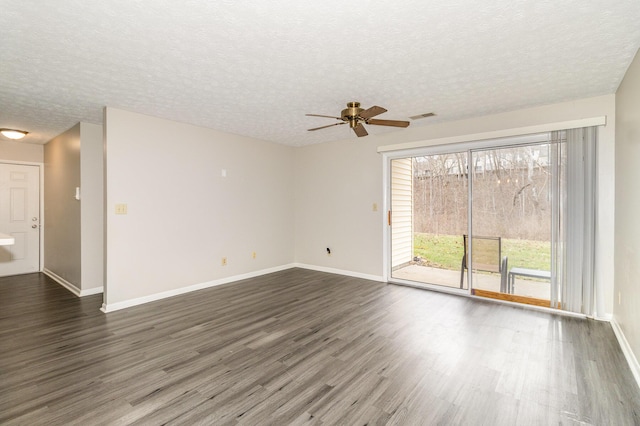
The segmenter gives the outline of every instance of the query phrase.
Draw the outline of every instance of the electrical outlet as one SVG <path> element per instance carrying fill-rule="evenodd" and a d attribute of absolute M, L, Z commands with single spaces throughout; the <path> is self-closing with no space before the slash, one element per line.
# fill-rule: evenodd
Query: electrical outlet
<path fill-rule="evenodd" d="M 222 257 L 221 264 L 222 266 L 226 266 L 227 264 L 227 259 L 226 257 Z"/>
<path fill-rule="evenodd" d="M 257 255 L 255 251 L 253 252 L 252 253 L 252 258 L 255 259 L 256 259 Z"/>

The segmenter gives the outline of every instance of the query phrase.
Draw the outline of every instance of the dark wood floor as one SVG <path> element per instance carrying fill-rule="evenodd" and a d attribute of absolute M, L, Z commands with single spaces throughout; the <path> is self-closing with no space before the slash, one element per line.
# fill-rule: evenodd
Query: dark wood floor
<path fill-rule="evenodd" d="M 640 393 L 608 323 L 559 316 L 455 296 L 305 270 L 294 269 L 226 286 L 209 289 L 107 314 L 100 313 L 101 295 L 79 299 L 41 274 L 0 279 L 0 424 L 216 424 L 300 424 L 323 425 L 343 424 L 586 425 L 640 425 Z"/>

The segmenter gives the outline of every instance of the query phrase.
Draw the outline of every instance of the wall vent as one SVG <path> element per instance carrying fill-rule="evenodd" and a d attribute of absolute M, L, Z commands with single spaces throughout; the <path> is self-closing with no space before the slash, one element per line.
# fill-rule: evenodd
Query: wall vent
<path fill-rule="evenodd" d="M 430 113 L 427 113 L 416 115 L 409 117 L 410 119 L 415 120 L 430 117 L 435 116 L 436 114 L 432 112 L 428 112 Z"/>

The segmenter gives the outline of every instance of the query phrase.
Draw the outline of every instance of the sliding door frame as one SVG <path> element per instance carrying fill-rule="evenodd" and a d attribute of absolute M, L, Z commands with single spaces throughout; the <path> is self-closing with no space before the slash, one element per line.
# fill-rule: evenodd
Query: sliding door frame
<path fill-rule="evenodd" d="M 394 151 L 383 151 L 383 176 L 384 184 L 383 189 L 385 213 L 383 227 L 383 273 L 387 282 L 455 294 L 472 296 L 473 286 L 472 268 L 467 268 L 466 275 L 468 284 L 466 289 L 461 289 L 400 279 L 392 277 L 392 269 L 391 264 L 392 254 L 390 217 L 391 207 L 391 161 L 397 159 L 465 152 L 467 156 L 467 161 L 470 165 L 472 152 L 482 150 L 515 147 L 539 143 L 550 143 L 550 132 L 544 132 L 533 134 L 507 137 L 438 145 Z M 467 170 L 468 192 L 467 235 L 473 235 L 472 207 L 473 181 L 470 170 Z M 468 258 L 473 260 L 472 244 L 468 245 Z"/>

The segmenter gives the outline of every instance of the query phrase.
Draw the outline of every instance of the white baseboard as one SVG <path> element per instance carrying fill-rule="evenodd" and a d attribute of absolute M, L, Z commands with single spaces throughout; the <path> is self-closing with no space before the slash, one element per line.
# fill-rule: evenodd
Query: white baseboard
<path fill-rule="evenodd" d="M 293 268 L 295 267 L 323 272 L 331 273 L 381 282 L 385 282 L 384 277 L 380 276 L 365 274 L 337 269 L 297 263 L 293 263 L 280 266 L 210 281 L 168 291 L 124 301 L 112 303 L 104 303 L 101 308 L 102 312 L 107 313 L 175 296 L 199 290 L 239 281 Z"/>
<path fill-rule="evenodd" d="M 112 303 L 104 303 L 101 308 L 102 312 L 107 313 L 159 300 L 191 292 L 221 285 L 235 282 L 293 268 L 295 264 L 289 264 L 280 266 L 223 278 L 176 289 L 150 295 L 138 298 Z"/>
<path fill-rule="evenodd" d="M 298 263 L 293 264 L 294 268 L 295 267 L 317 271 L 330 273 L 353 277 L 358 278 L 370 280 L 380 282 L 386 282 L 386 279 L 382 276 L 373 275 L 350 271 L 332 268 Z"/>
<path fill-rule="evenodd" d="M 42 272 L 49 277 L 68 290 L 78 297 L 82 297 L 97 294 L 103 293 L 103 287 L 98 287 L 87 289 L 78 289 L 78 287 L 56 274 L 48 269 L 44 268 Z"/>
<path fill-rule="evenodd" d="M 616 321 L 613 317 L 610 322 L 617 339 L 634 377 L 639 387 L 640 385 L 640 365 L 631 347 L 618 323 Z"/>
<path fill-rule="evenodd" d="M 104 290 L 102 286 L 100 287 L 96 287 L 88 289 L 82 289 L 80 292 L 80 296 L 82 297 L 91 295 L 100 294 L 104 292 Z"/>
<path fill-rule="evenodd" d="M 606 314 L 606 313 L 599 316 L 594 316 L 593 319 L 596 320 L 606 322 L 612 322 L 613 318 L 613 315 L 611 314 Z"/>
<path fill-rule="evenodd" d="M 82 296 L 81 295 L 81 290 L 74 285 L 63 278 L 59 276 L 53 272 L 45 268 L 44 268 L 42 272 L 49 277 L 68 290 L 78 297 Z"/>

